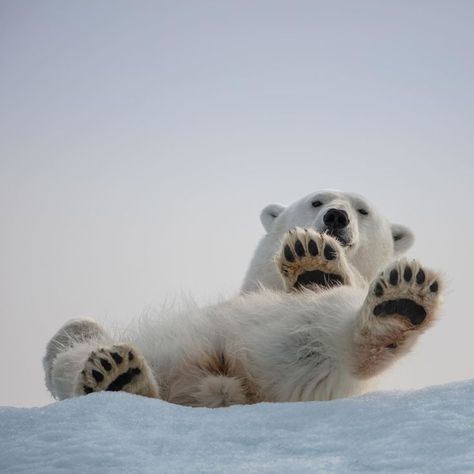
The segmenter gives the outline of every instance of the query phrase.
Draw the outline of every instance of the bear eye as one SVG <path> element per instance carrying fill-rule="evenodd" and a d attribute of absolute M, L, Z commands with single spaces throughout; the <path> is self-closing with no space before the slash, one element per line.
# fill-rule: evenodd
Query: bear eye
<path fill-rule="evenodd" d="M 362 208 L 357 210 L 359 211 L 358 212 L 363 215 L 367 215 L 369 214 L 368 211 Z"/>
<path fill-rule="evenodd" d="M 312 206 L 316 208 L 317 207 L 319 207 L 323 205 L 323 203 L 319 200 L 314 201 L 312 202 Z"/>

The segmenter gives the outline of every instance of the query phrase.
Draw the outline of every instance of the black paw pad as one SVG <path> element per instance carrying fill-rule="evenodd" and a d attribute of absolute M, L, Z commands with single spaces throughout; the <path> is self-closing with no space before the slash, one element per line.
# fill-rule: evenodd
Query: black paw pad
<path fill-rule="evenodd" d="M 430 286 L 429 288 L 431 292 L 435 293 L 438 292 L 439 286 L 437 281 L 434 281 Z"/>
<path fill-rule="evenodd" d="M 284 255 L 287 261 L 292 262 L 294 262 L 295 259 L 293 254 L 289 246 L 290 245 L 285 245 L 284 250 Z"/>
<path fill-rule="evenodd" d="M 337 256 L 336 250 L 330 245 L 326 245 L 324 251 L 324 255 L 327 260 L 334 260 Z"/>
<path fill-rule="evenodd" d="M 375 287 L 374 292 L 375 296 L 379 297 L 383 296 L 384 291 L 383 288 L 380 283 L 377 283 Z"/>
<path fill-rule="evenodd" d="M 411 280 L 412 276 L 412 271 L 410 267 L 408 266 L 407 266 L 404 271 L 404 279 L 407 283 L 408 282 Z"/>
<path fill-rule="evenodd" d="M 302 257 L 305 255 L 305 251 L 303 245 L 300 240 L 297 240 L 294 246 L 296 254 L 300 257 Z"/>
<path fill-rule="evenodd" d="M 114 361 L 118 364 L 122 363 L 123 359 L 118 353 L 112 353 L 110 354 Z"/>
<path fill-rule="evenodd" d="M 394 286 L 398 284 L 398 272 L 396 269 L 392 269 L 394 270 L 391 270 L 389 278 L 390 284 Z"/>
<path fill-rule="evenodd" d="M 110 371 L 112 368 L 112 366 L 108 360 L 100 358 L 101 359 L 99 359 L 102 366 L 106 371 Z"/>
<path fill-rule="evenodd" d="M 308 244 L 308 248 L 309 252 L 312 256 L 317 256 L 319 252 L 318 249 L 317 245 L 315 241 L 311 239 Z"/>
<path fill-rule="evenodd" d="M 94 390 L 90 387 L 86 385 L 84 385 L 83 388 L 84 393 L 87 394 L 94 392 L 92 391 Z"/>
<path fill-rule="evenodd" d="M 425 279 L 425 274 L 423 270 L 421 269 L 420 269 L 416 276 L 416 281 L 419 285 L 420 284 L 424 283 Z"/>
<path fill-rule="evenodd" d="M 299 275 L 296 283 L 294 287 L 306 287 L 316 285 L 323 287 L 328 287 L 336 285 L 343 284 L 344 282 L 341 276 L 336 274 L 330 273 L 326 273 L 319 270 L 313 270 L 311 271 L 305 272 Z"/>
<path fill-rule="evenodd" d="M 103 374 L 95 370 L 92 370 L 92 375 L 96 382 L 102 382 L 104 378 Z"/>
<path fill-rule="evenodd" d="M 385 301 L 374 308 L 373 313 L 376 316 L 388 316 L 396 314 L 407 317 L 413 325 L 418 325 L 423 322 L 426 316 L 426 310 L 420 305 L 409 299 L 399 299 L 393 300 Z"/>
<path fill-rule="evenodd" d="M 134 359 L 134 355 L 132 351 L 131 350 L 128 354 L 128 360 L 131 361 Z"/>
<path fill-rule="evenodd" d="M 141 372 L 139 368 L 130 368 L 128 371 L 122 374 L 115 379 L 105 390 L 108 391 L 120 391 L 123 387 L 129 383 Z"/>

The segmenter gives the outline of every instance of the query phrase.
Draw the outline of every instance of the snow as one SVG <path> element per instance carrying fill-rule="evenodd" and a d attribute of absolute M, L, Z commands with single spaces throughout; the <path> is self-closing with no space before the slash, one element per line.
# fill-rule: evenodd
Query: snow
<path fill-rule="evenodd" d="M 15 473 L 97 472 L 104 473 L 292 473 L 315 472 L 474 472 L 474 380 L 410 392 L 379 392 L 355 398 L 328 402 L 269 404 L 213 409 L 181 407 L 157 400 L 144 398 L 123 393 L 98 393 L 37 408 L 0 408 L 0 473 Z"/>

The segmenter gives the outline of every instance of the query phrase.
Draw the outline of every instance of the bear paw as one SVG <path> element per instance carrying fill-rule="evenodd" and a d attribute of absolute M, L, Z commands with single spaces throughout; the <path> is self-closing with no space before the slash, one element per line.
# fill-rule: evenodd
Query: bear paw
<path fill-rule="evenodd" d="M 94 392 L 103 391 L 125 391 L 131 393 L 152 397 L 158 397 L 158 388 L 150 369 L 144 358 L 129 344 L 119 344 L 107 347 L 102 347 L 90 353 L 83 369 L 78 377 L 76 385 L 76 395 L 82 395 Z"/>
<path fill-rule="evenodd" d="M 383 318 L 395 316 L 402 319 L 412 328 L 430 322 L 440 299 L 440 277 L 435 273 L 422 267 L 416 260 L 410 261 L 402 260 L 392 265 L 387 269 L 373 282 L 369 291 L 368 302 L 372 314 L 378 318 Z"/>
<path fill-rule="evenodd" d="M 285 283 L 286 289 L 290 291 L 303 287 L 325 288 L 337 285 L 350 284 L 350 277 L 343 249 L 336 239 L 326 234 L 322 234 L 312 229 L 295 228 L 289 231 L 283 241 L 280 252 L 277 256 L 276 262 Z"/>

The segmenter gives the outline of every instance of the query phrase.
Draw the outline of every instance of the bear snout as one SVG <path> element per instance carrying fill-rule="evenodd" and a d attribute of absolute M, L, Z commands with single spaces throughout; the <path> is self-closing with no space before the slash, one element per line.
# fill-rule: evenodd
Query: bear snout
<path fill-rule="evenodd" d="M 331 208 L 325 213 L 323 220 L 324 223 L 330 231 L 339 231 L 346 228 L 349 224 L 350 220 L 348 215 L 346 211 L 339 209 Z"/>

